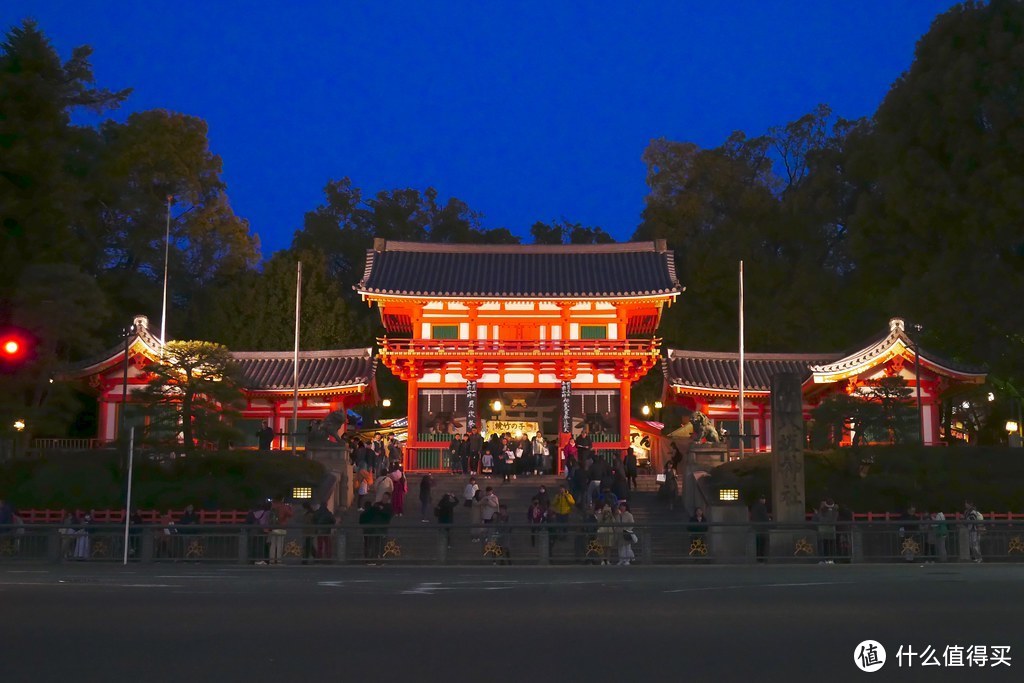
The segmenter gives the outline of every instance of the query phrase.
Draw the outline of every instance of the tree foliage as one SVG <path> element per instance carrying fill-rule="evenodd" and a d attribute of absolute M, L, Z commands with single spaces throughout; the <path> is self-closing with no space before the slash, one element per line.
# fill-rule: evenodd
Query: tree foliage
<path fill-rule="evenodd" d="M 1020 378 L 1024 344 L 1024 310 L 1019 301 L 1024 285 L 1024 204 L 1020 201 L 1024 185 L 1024 4 L 1010 0 L 960 4 L 937 18 L 929 32 L 919 41 L 911 68 L 898 79 L 872 119 L 857 130 L 847 145 L 847 183 L 857 190 L 851 218 L 850 246 L 859 270 L 858 286 L 874 307 L 905 311 L 925 325 L 927 338 L 960 359 L 990 362 L 994 369 Z"/>
<path fill-rule="evenodd" d="M 147 365 L 144 370 L 150 377 L 139 398 L 148 421 L 146 433 L 147 440 L 182 444 L 187 448 L 222 445 L 238 434 L 232 423 L 238 414 L 242 398 L 239 369 L 225 346 L 203 341 L 171 341 L 164 346 L 164 358 Z"/>
<path fill-rule="evenodd" d="M 330 275 L 325 254 L 314 251 L 284 250 L 274 254 L 264 265 L 261 272 L 249 272 L 220 290 L 220 295 L 211 300 L 200 329 L 204 338 L 216 341 L 237 349 L 256 350 L 288 350 L 294 348 L 295 298 L 297 261 L 302 263 L 302 283 L 300 347 L 306 350 L 347 348 L 367 344 L 367 336 L 374 331 L 360 327 L 361 321 L 351 313 L 342 291 L 343 285 Z"/>
<path fill-rule="evenodd" d="M 851 436 L 853 445 L 919 443 L 917 412 L 911 397 L 912 391 L 901 376 L 885 377 L 855 394 L 834 394 L 829 396 L 818 406 L 812 410 L 812 440 L 817 447 L 838 445 L 845 436 Z"/>
<path fill-rule="evenodd" d="M 534 244 L 605 244 L 615 242 L 614 238 L 600 227 L 585 226 L 579 223 L 571 223 L 563 219 L 550 224 L 538 221 L 532 225 L 530 231 Z"/>

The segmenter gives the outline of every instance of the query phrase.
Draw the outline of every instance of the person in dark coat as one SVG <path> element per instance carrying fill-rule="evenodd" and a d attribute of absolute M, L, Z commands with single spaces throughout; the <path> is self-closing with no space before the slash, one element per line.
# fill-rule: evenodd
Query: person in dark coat
<path fill-rule="evenodd" d="M 706 544 L 706 536 L 708 529 L 708 521 L 704 514 L 704 509 L 697 506 L 694 510 L 694 514 L 690 517 L 687 529 L 691 536 L 691 542 L 698 540 L 703 544 Z"/>
<path fill-rule="evenodd" d="M 623 462 L 626 478 L 630 489 L 637 490 L 638 462 L 636 454 L 632 448 L 628 448 Z"/>
<path fill-rule="evenodd" d="M 758 562 L 765 562 L 768 547 L 769 529 L 764 525 L 771 521 L 771 517 L 767 507 L 765 494 L 761 494 L 755 503 L 750 507 L 750 521 L 756 524 L 755 530 L 756 554 Z"/>
<path fill-rule="evenodd" d="M 274 431 L 268 424 L 267 420 L 263 420 L 260 428 L 257 432 L 259 450 L 264 451 L 271 450 L 274 437 Z"/>
<path fill-rule="evenodd" d="M 483 437 L 480 433 L 478 428 L 474 427 L 470 435 L 466 440 L 469 457 L 469 473 L 479 474 L 480 458 L 483 452 L 485 445 Z"/>
<path fill-rule="evenodd" d="M 447 547 L 451 548 L 451 527 L 454 522 L 454 513 L 455 509 L 458 505 L 458 501 L 454 495 L 450 493 L 445 493 L 435 508 L 435 514 L 439 524 L 443 526 L 445 534 Z"/>
<path fill-rule="evenodd" d="M 575 444 L 577 449 L 578 459 L 581 463 L 585 463 L 589 459 L 594 457 L 593 448 L 593 441 L 590 435 L 589 428 L 585 425 L 580 433 L 575 439 Z"/>
<path fill-rule="evenodd" d="M 429 473 L 425 473 L 421 479 L 419 487 L 419 497 L 421 505 L 421 522 L 429 522 L 428 514 L 431 508 L 432 500 L 432 489 L 434 485 L 433 476 Z"/>
<path fill-rule="evenodd" d="M 316 558 L 323 560 L 331 558 L 331 533 L 333 528 L 337 521 L 335 516 L 328 508 L 326 503 L 319 503 L 314 510 L 312 520 L 316 530 Z"/>

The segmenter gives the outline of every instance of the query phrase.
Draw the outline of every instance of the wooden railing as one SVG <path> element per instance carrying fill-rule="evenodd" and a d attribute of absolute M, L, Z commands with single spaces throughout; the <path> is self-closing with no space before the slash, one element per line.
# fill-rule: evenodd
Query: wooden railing
<path fill-rule="evenodd" d="M 661 339 L 591 340 L 442 340 L 420 339 L 390 339 L 385 337 L 377 339 L 383 355 L 426 357 L 447 357 L 458 356 L 481 357 L 503 357 L 516 356 L 546 357 L 607 356 L 645 357 L 660 354 Z"/>

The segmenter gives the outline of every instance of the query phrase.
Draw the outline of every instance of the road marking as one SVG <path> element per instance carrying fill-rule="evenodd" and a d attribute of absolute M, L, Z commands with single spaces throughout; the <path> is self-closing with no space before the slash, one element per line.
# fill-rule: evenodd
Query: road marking
<path fill-rule="evenodd" d="M 154 578 L 177 579 L 211 579 L 216 580 L 238 578 L 234 576 L 216 575 L 211 574 L 207 575 L 158 575 Z"/>
<path fill-rule="evenodd" d="M 415 594 L 430 595 L 437 591 L 444 590 L 452 590 L 444 587 L 443 588 L 439 582 L 432 582 L 428 583 L 420 583 L 413 589 L 402 591 L 402 594 L 407 595 Z"/>
<path fill-rule="evenodd" d="M 373 580 L 334 580 L 332 581 L 321 581 L 317 582 L 317 586 L 330 587 L 343 587 L 347 584 L 375 583 Z"/>
<path fill-rule="evenodd" d="M 794 587 L 836 585 L 848 585 L 856 582 L 802 582 L 800 583 L 751 584 L 738 585 L 686 588 L 663 591 L 665 593 L 678 593 L 708 591 L 759 588 L 784 587 Z"/>
<path fill-rule="evenodd" d="M 96 587 L 107 588 L 111 587 L 124 588 L 175 588 L 183 586 L 173 584 L 133 584 L 101 582 L 92 582 L 78 581 L 72 582 L 61 580 L 54 582 L 20 582 L 4 581 L 0 580 L 0 586 L 47 586 L 54 587 L 58 586 L 63 587 Z"/>

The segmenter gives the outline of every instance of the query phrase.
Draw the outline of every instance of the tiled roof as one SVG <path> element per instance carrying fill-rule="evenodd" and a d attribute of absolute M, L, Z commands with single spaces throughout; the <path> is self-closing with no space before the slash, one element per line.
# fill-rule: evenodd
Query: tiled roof
<path fill-rule="evenodd" d="M 669 384 L 714 390 L 739 391 L 739 353 L 720 353 L 670 349 L 663 363 L 663 371 Z M 811 375 L 810 365 L 830 362 L 839 358 L 842 354 L 756 354 L 746 353 L 744 359 L 744 388 L 751 391 L 769 391 L 773 374 L 785 372 L 796 373 L 803 382 Z"/>
<path fill-rule="evenodd" d="M 299 355 L 299 390 L 336 388 L 370 384 L 375 372 L 376 362 L 372 349 L 363 348 L 350 350 L 302 351 Z M 276 391 L 293 389 L 293 352 L 231 352 L 232 356 L 241 367 L 244 388 L 251 391 Z"/>
<path fill-rule="evenodd" d="M 811 370 L 816 374 L 827 375 L 851 370 L 882 356 L 898 344 L 914 353 L 915 342 L 906 331 L 904 319 L 894 318 L 889 321 L 889 331 L 871 341 L 868 345 L 831 362 L 816 364 Z M 934 353 L 922 346 L 920 356 L 921 363 L 946 372 L 955 374 L 981 376 L 987 373 L 984 368 L 966 364 L 948 359 Z"/>
<path fill-rule="evenodd" d="M 814 375 L 816 383 L 834 381 L 828 377 L 864 370 L 891 357 L 894 350 L 907 349 L 913 354 L 913 342 L 907 334 L 903 319 L 895 318 L 889 322 L 889 330 L 863 347 L 849 353 L 815 354 L 745 354 L 744 371 L 744 389 L 752 391 L 769 391 L 772 375 L 783 372 L 796 372 L 804 382 Z M 739 354 L 668 349 L 663 365 L 663 372 L 670 385 L 722 391 L 738 391 L 739 385 L 738 374 Z M 942 374 L 958 376 L 963 381 L 980 382 L 985 374 L 985 369 L 959 363 L 945 359 L 921 348 L 921 363 Z"/>
<path fill-rule="evenodd" d="M 532 298 L 579 298 L 671 295 L 683 291 L 676 276 L 673 252 L 662 241 L 596 245 L 478 245 L 395 242 L 378 239 L 368 253 L 363 279 L 354 287 L 357 291 L 373 294 L 410 296 Z"/>

